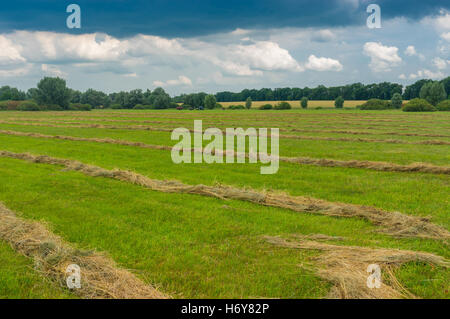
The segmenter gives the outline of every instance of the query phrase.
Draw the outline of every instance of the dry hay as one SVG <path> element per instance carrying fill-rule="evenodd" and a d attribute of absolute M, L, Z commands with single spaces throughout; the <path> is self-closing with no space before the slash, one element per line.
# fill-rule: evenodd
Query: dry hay
<path fill-rule="evenodd" d="M 38 156 L 25 153 L 15 153 L 7 151 L 0 151 L 0 157 L 5 157 L 26 160 L 31 162 L 58 165 L 64 166 L 68 170 L 77 171 L 89 176 L 111 178 L 138 185 L 157 191 L 169 193 L 180 193 L 195 194 L 223 199 L 242 200 L 262 205 L 283 208 L 302 213 L 306 212 L 330 216 L 345 217 L 356 217 L 365 219 L 380 227 L 379 231 L 396 237 L 416 237 L 443 240 L 450 240 L 450 233 L 444 228 L 433 223 L 427 218 L 406 215 L 399 212 L 390 212 L 373 207 L 333 202 L 301 196 L 293 196 L 278 192 L 261 192 L 222 185 L 211 186 L 203 185 L 190 185 L 175 181 L 169 181 L 152 179 L 138 173 L 116 169 L 108 170 L 97 166 L 89 165 L 73 160 L 55 158 L 47 156 Z"/>
<path fill-rule="evenodd" d="M 430 253 L 414 251 L 391 249 L 378 248 L 376 249 L 364 247 L 334 245 L 311 240 L 311 236 L 297 236 L 297 241 L 289 241 L 278 237 L 264 236 L 265 240 L 272 244 L 293 249 L 312 250 L 320 250 L 320 254 L 312 258 L 318 267 L 318 269 L 311 268 L 311 271 L 316 272 L 320 278 L 335 284 L 326 298 L 357 299 L 383 299 L 416 298 L 399 283 L 394 274 L 394 270 L 405 263 L 414 262 L 419 262 L 449 268 L 450 262 L 442 257 Z M 367 287 L 367 279 L 369 275 L 367 268 L 370 264 L 375 264 L 381 267 L 384 277 L 381 281 L 381 288 L 371 288 Z M 321 238 L 324 240 L 333 240 L 333 238 Z"/>
<path fill-rule="evenodd" d="M 449 135 L 435 134 L 429 133 L 425 134 L 415 133 L 411 133 L 389 132 L 370 132 L 362 131 L 340 130 L 314 130 L 296 129 L 292 129 L 292 131 L 302 132 L 317 133 L 332 133 L 341 134 L 362 135 L 388 135 L 409 136 L 431 137 L 450 137 Z"/>
<path fill-rule="evenodd" d="M 159 291 L 154 287 L 143 282 L 130 272 L 126 270 L 118 268 L 111 259 L 101 254 L 91 251 L 82 251 L 73 248 L 59 237 L 52 233 L 43 225 L 37 222 L 27 221 L 19 217 L 0 202 L 0 238 L 8 242 L 16 250 L 26 256 L 34 259 L 36 270 L 62 286 L 66 287 L 66 270 L 69 265 L 76 264 L 81 267 L 81 288 L 72 290 L 79 296 L 85 298 L 144 299 L 160 299 L 169 297 Z"/>
<path fill-rule="evenodd" d="M 332 167 L 360 168 L 381 171 L 404 172 L 416 172 L 438 174 L 450 174 L 450 167 L 438 166 L 426 163 L 415 163 L 408 165 L 401 165 L 393 163 L 385 162 L 350 160 L 349 161 L 329 159 L 319 159 L 304 157 L 279 157 L 280 161 L 299 164 Z M 0 130 L 0 134 L 38 138 L 57 139 L 61 140 L 78 141 L 93 142 L 113 144 L 151 149 L 169 151 L 173 149 L 172 147 L 163 145 L 154 145 L 137 142 L 107 138 L 89 138 L 68 136 L 56 135 L 47 135 L 38 133 L 4 130 Z M 201 150 L 196 150 L 192 148 L 190 152 L 201 152 Z M 249 154 L 245 154 L 245 158 L 249 158 Z M 264 156 L 263 154 L 259 154 L 260 156 Z"/>
<path fill-rule="evenodd" d="M 280 157 L 280 161 L 302 164 L 321 166 L 356 168 L 361 168 L 382 171 L 405 172 L 417 172 L 437 174 L 450 174 L 450 167 L 442 166 L 438 166 L 426 163 L 415 163 L 407 165 L 401 165 L 393 163 L 385 162 L 350 160 L 318 159 L 303 157 L 296 157 L 292 158 L 288 157 Z"/>

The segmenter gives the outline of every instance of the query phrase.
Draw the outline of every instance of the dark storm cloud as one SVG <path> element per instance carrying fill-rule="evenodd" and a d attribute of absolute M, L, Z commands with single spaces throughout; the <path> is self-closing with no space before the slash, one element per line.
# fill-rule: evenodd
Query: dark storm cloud
<path fill-rule="evenodd" d="M 35 0 L 31 1 L 17 0 L 9 3 L 2 3 L 0 9 L 0 32 L 7 32 L 13 30 L 39 30 L 76 33 L 103 32 L 119 37 L 129 36 L 140 33 L 172 37 L 185 37 L 203 35 L 243 28 L 310 27 L 331 27 L 364 24 L 367 16 L 365 9 L 369 2 L 381 5 L 383 19 L 403 17 L 410 19 L 419 19 L 425 16 L 438 13 L 440 9 L 450 9 L 450 1 L 385 0 L 377 1 L 360 1 L 346 0 L 225 0 L 218 1 L 196 0 L 152 0 L 148 1 L 104 0 L 75 0 L 65 1 Z M 69 3 L 78 3 L 82 10 L 82 30 L 68 30 L 65 22 L 68 14 L 64 11 Z"/>

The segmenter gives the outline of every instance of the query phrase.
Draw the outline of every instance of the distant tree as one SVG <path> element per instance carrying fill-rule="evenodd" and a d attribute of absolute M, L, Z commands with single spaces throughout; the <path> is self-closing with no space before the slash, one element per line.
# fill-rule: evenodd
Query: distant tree
<path fill-rule="evenodd" d="M 424 84 L 420 90 L 420 98 L 426 100 L 434 106 L 435 106 L 440 102 L 446 99 L 447 98 L 447 94 L 446 92 L 443 84 L 439 82 L 429 82 L 425 84 Z"/>
<path fill-rule="evenodd" d="M 88 89 L 87 91 L 82 94 L 80 101 L 83 104 L 88 104 L 95 108 L 97 108 L 101 106 L 105 107 L 109 107 L 111 103 L 109 96 L 103 92 L 92 89 Z"/>
<path fill-rule="evenodd" d="M 37 94 L 37 89 L 35 88 L 32 88 L 28 89 L 28 90 L 26 94 L 26 99 L 31 99 L 36 100 Z"/>
<path fill-rule="evenodd" d="M 250 109 L 252 105 L 252 101 L 251 97 L 248 97 L 246 100 L 245 107 L 248 109 Z"/>
<path fill-rule="evenodd" d="M 204 100 L 204 107 L 208 109 L 214 109 L 216 106 L 216 99 L 214 95 L 207 95 Z"/>
<path fill-rule="evenodd" d="M 36 98 L 37 102 L 41 105 L 57 105 L 64 109 L 68 109 L 71 97 L 70 89 L 66 87 L 66 81 L 58 77 L 55 78 L 51 77 L 45 77 L 37 84 Z"/>
<path fill-rule="evenodd" d="M 338 108 L 343 108 L 344 102 L 344 100 L 342 96 L 338 96 L 335 101 L 335 107 Z"/>
<path fill-rule="evenodd" d="M 431 80 L 421 79 L 423 80 L 419 80 L 412 84 L 413 85 L 406 86 L 405 91 L 403 94 L 403 99 L 406 100 L 411 100 L 415 98 L 419 98 L 420 96 L 420 91 L 423 85 L 429 82 L 433 82 Z"/>
<path fill-rule="evenodd" d="M 305 109 L 308 107 L 308 98 L 306 97 L 302 97 L 301 101 L 300 103 L 302 108 Z"/>
<path fill-rule="evenodd" d="M 392 98 L 391 103 L 392 107 L 396 109 L 400 109 L 402 106 L 402 98 L 401 94 L 397 93 L 395 93 Z"/>
<path fill-rule="evenodd" d="M 8 100 L 21 101 L 26 99 L 26 93 L 17 89 L 18 88 L 13 88 L 9 86 L 4 86 L 0 88 L 0 100 Z"/>

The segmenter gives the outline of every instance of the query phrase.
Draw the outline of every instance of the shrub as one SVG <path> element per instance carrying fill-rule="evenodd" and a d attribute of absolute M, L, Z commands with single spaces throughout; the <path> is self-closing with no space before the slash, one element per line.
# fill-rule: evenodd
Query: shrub
<path fill-rule="evenodd" d="M 22 111 L 39 111 L 40 109 L 36 103 L 32 101 L 24 101 L 26 102 L 22 102 L 18 107 L 17 110 Z"/>
<path fill-rule="evenodd" d="M 185 103 L 180 106 L 184 109 L 190 109 L 193 107 L 191 105 L 187 104 L 185 104 Z"/>
<path fill-rule="evenodd" d="M 139 110 L 139 109 L 141 110 L 150 109 L 154 108 L 150 105 L 146 105 L 139 104 L 135 105 L 133 109 Z"/>
<path fill-rule="evenodd" d="M 369 100 L 359 107 L 359 109 L 364 110 L 382 110 L 391 109 L 392 107 L 391 103 L 388 101 L 377 99 L 371 99 Z"/>
<path fill-rule="evenodd" d="M 275 105 L 274 109 L 279 110 L 284 110 L 291 109 L 291 105 L 289 103 L 285 102 L 281 102 L 276 105 Z"/>
<path fill-rule="evenodd" d="M 120 104 L 119 104 L 115 103 L 117 104 L 112 104 L 110 108 L 113 109 L 123 109 L 124 107 Z"/>
<path fill-rule="evenodd" d="M 24 102 L 23 101 L 8 100 L 0 102 L 0 109 L 5 110 L 17 110 L 20 104 Z"/>
<path fill-rule="evenodd" d="M 302 98 L 300 103 L 302 108 L 305 109 L 308 107 L 308 98 L 306 97 L 304 97 Z"/>
<path fill-rule="evenodd" d="M 436 111 L 436 108 L 427 101 L 428 100 L 416 98 L 410 101 L 404 106 L 402 110 L 405 112 L 431 112 Z"/>
<path fill-rule="evenodd" d="M 71 103 L 69 107 L 69 110 L 86 111 L 91 111 L 92 107 L 90 104 L 75 103 Z"/>
<path fill-rule="evenodd" d="M 448 98 L 447 100 L 441 101 L 436 107 L 438 111 L 450 111 L 450 101 Z"/>
<path fill-rule="evenodd" d="M 249 96 L 246 100 L 245 105 L 246 108 L 249 109 L 251 108 L 252 104 L 252 100 Z"/>
<path fill-rule="evenodd" d="M 219 103 L 216 103 L 215 109 L 216 108 L 217 108 L 220 109 L 218 108 L 223 109 L 223 105 Z"/>
<path fill-rule="evenodd" d="M 343 108 L 344 102 L 344 100 L 342 96 L 338 96 L 335 100 L 335 107 L 340 109 Z"/>
<path fill-rule="evenodd" d="M 272 104 L 266 104 L 262 105 L 258 108 L 261 110 L 266 110 L 273 109 L 273 108 Z"/>
<path fill-rule="evenodd" d="M 216 105 L 216 99 L 214 95 L 207 95 L 204 99 L 204 106 L 208 109 L 214 109 Z"/>
<path fill-rule="evenodd" d="M 396 93 L 392 96 L 391 103 L 392 107 L 396 109 L 400 109 L 402 106 L 402 98 L 401 94 L 397 93 Z"/>
<path fill-rule="evenodd" d="M 230 105 L 228 108 L 228 109 L 235 110 L 245 109 L 245 106 L 243 105 Z"/>
<path fill-rule="evenodd" d="M 42 110 L 61 111 L 65 110 L 60 106 L 55 104 L 50 104 L 48 105 L 42 105 L 40 106 Z"/>

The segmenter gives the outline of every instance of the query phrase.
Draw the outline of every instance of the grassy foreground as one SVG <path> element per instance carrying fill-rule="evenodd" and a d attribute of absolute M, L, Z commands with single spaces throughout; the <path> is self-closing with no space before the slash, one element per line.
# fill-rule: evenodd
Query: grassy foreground
<path fill-rule="evenodd" d="M 339 218 L 297 213 L 285 209 L 271 208 L 239 201 L 226 201 L 196 195 L 168 194 L 151 191 L 127 183 L 101 178 L 87 177 L 79 173 L 63 171 L 60 167 L 0 158 L 0 201 L 13 210 L 21 212 L 23 217 L 47 223 L 54 232 L 77 247 L 97 250 L 108 253 L 120 266 L 131 270 L 146 282 L 155 284 L 174 297 L 248 298 L 253 297 L 288 298 L 318 298 L 326 296 L 331 284 L 316 275 L 311 257 L 318 253 L 275 247 L 262 240 L 263 235 L 320 234 L 344 237 L 343 245 L 392 248 L 427 251 L 449 258 L 450 252 L 446 244 L 439 241 L 412 238 L 398 239 L 377 233 L 375 226 L 364 220 Z M 275 189 L 295 195 L 302 195 L 334 201 L 367 205 L 419 216 L 432 216 L 434 222 L 449 229 L 449 175 L 379 172 L 361 169 L 320 167 L 282 163 L 277 175 L 259 175 L 260 164 L 172 164 L 169 152 L 109 144 L 41 139 L 0 134 L 0 149 L 73 159 L 107 168 L 129 169 L 154 178 L 179 180 L 191 184 L 222 184 L 259 189 Z M 402 163 L 423 161 L 448 166 L 450 156 L 449 145 L 422 145 L 378 143 L 282 140 L 280 155 L 285 156 L 306 156 L 342 159 L 366 159 Z M 315 117 L 323 123 L 316 128 L 326 131 L 328 123 L 358 119 L 357 113 L 342 111 L 294 111 L 282 113 L 256 111 L 238 112 L 132 112 L 97 112 L 85 113 L 1 113 L 9 117 L 36 117 L 54 121 L 54 117 L 96 117 L 99 122 L 108 122 L 103 118 L 118 119 L 117 114 L 142 119 L 163 119 L 169 123 L 184 115 L 188 124 L 191 118 L 220 119 L 226 123 L 238 123 L 241 118 L 248 125 L 271 127 L 272 115 L 279 114 L 300 126 L 304 118 Z M 9 278 L 5 291 L 0 290 L 1 297 L 32 297 L 56 298 L 69 296 L 68 292 L 54 286 L 29 269 L 22 266 L 33 264 L 2 244 L 0 262 L 1 278 Z M 409 263 L 398 270 L 396 274 L 401 283 L 415 295 L 427 298 L 448 298 L 449 270 L 418 263 Z M 37 127 L 1 124 L 0 129 L 89 137 L 108 137 L 164 145 L 174 145 L 169 132 L 154 132 L 114 129 Z M 379 120 L 395 120 L 404 114 L 392 112 L 361 112 L 361 119 L 375 117 Z M 449 130 L 443 119 L 445 115 L 427 117 L 426 121 L 435 122 L 441 135 L 449 135 Z M 403 130 L 393 127 L 388 131 L 415 132 L 414 125 L 434 125 L 423 123 L 415 114 L 405 120 L 411 128 Z M 347 128 L 358 131 L 360 122 Z M 407 140 L 419 140 L 423 137 L 407 136 Z M 18 265 L 17 271 L 11 271 L 13 265 Z M 334 136 L 348 136 L 335 132 Z"/>

